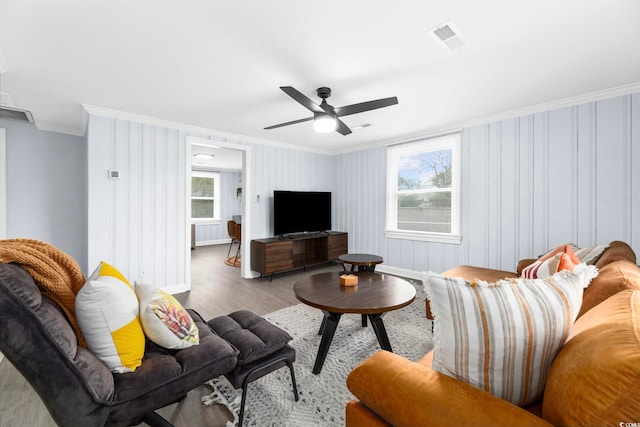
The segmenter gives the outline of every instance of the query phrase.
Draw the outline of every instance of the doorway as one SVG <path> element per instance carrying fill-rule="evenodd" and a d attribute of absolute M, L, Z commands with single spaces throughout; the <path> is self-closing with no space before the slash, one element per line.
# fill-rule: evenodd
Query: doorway
<path fill-rule="evenodd" d="M 228 180 L 233 180 L 224 184 L 227 207 L 231 204 L 237 208 L 225 209 L 223 205 L 219 221 L 210 222 L 204 229 L 211 238 L 209 243 L 221 243 L 223 239 L 228 246 L 227 220 L 233 215 L 239 215 L 242 226 L 242 242 L 249 242 L 251 237 L 250 222 L 251 216 L 249 198 L 251 193 L 249 172 L 251 168 L 251 148 L 247 146 L 219 141 L 205 139 L 187 136 L 187 141 L 188 177 L 187 218 L 191 219 L 191 172 L 193 167 L 220 173 Z M 241 244 L 239 276 L 243 278 L 252 278 L 250 266 L 250 244 Z M 187 265 L 191 267 L 191 242 L 188 243 L 190 247 L 187 253 Z M 187 223 L 188 231 L 187 235 L 191 236 L 191 220 Z M 199 166 L 195 164 L 197 153 L 201 157 Z M 188 283 L 191 283 L 191 268 L 188 268 Z M 212 156 L 207 162 L 207 155 Z"/>

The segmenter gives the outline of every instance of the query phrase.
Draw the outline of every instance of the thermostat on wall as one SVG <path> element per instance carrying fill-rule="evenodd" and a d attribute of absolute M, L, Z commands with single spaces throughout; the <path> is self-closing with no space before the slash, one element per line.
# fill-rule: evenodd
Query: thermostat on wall
<path fill-rule="evenodd" d="M 110 170 L 109 169 L 108 174 L 109 179 L 120 179 L 120 171 L 116 170 Z"/>

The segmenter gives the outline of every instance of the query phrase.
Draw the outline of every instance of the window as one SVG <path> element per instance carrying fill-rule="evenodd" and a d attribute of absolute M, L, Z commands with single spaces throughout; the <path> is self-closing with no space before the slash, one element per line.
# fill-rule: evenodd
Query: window
<path fill-rule="evenodd" d="M 460 149 L 460 133 L 421 140 L 415 142 L 390 146 L 387 150 L 387 221 L 385 235 L 388 237 L 454 243 L 460 243 L 460 211 L 459 207 L 460 167 L 459 153 Z"/>
<path fill-rule="evenodd" d="M 192 171 L 191 200 L 191 214 L 192 220 L 203 221 L 220 221 L 220 173 L 197 171 Z"/>

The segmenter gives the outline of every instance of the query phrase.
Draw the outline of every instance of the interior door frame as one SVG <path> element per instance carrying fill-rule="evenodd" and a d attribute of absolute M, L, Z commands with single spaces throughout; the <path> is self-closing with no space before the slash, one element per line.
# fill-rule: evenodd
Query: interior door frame
<path fill-rule="evenodd" d="M 251 217 L 250 200 L 252 192 L 251 183 L 251 173 L 252 159 L 250 146 L 189 136 L 186 137 L 186 158 L 188 163 L 187 172 L 187 201 L 186 205 L 188 221 L 186 225 L 187 229 L 187 236 L 190 236 L 191 201 L 191 148 L 193 143 L 204 145 L 216 146 L 221 148 L 237 150 L 242 152 L 243 159 L 242 164 L 242 178 L 243 194 L 241 199 L 242 231 L 242 241 L 248 243 L 241 245 L 241 263 L 240 272 L 242 278 L 253 278 L 251 270 L 250 250 L 251 232 Z M 191 250 L 190 239 L 187 239 L 188 246 L 186 251 L 187 261 L 187 266 L 191 265 Z M 187 283 L 191 284 L 191 269 L 187 267 Z"/>

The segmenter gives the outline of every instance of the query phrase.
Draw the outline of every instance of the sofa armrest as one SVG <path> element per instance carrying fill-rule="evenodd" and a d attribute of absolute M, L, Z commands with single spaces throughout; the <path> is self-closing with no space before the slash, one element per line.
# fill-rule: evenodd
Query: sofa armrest
<path fill-rule="evenodd" d="M 552 425 L 519 407 L 463 382 L 389 352 L 382 350 L 363 362 L 350 373 L 347 379 L 347 387 L 363 404 L 390 424 L 397 427 L 422 425 L 445 426 L 449 425 L 534 426 L 548 426 Z"/>
<path fill-rule="evenodd" d="M 523 259 L 519 260 L 519 261 L 516 268 L 516 273 L 519 278 L 522 274 L 522 271 L 527 267 L 532 264 L 538 260 L 538 259 L 533 258 L 535 259 Z"/>

